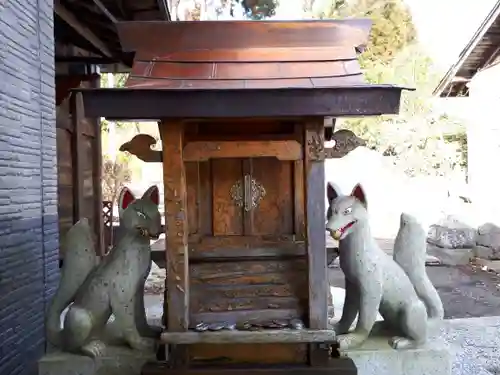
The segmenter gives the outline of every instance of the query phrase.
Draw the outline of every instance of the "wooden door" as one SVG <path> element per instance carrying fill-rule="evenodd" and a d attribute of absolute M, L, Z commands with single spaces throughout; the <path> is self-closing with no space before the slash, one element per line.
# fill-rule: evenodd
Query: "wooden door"
<path fill-rule="evenodd" d="M 308 303 L 308 276 L 303 237 L 303 183 L 295 184 L 297 180 L 303 180 L 301 162 L 281 161 L 275 158 L 227 158 L 198 163 L 186 163 L 188 191 L 188 223 L 190 230 L 190 321 L 192 326 L 199 323 L 221 322 L 268 321 L 274 319 L 300 318 L 306 319 Z M 205 358 L 226 357 L 239 362 L 306 362 L 306 345 L 194 345 L 191 350 L 191 356 L 198 359 Z"/>
<path fill-rule="evenodd" d="M 292 162 L 282 162 L 274 158 L 249 158 L 247 159 L 217 159 L 212 161 L 214 211 L 213 209 L 213 236 L 229 236 L 233 235 L 246 236 L 263 236 L 271 238 L 276 238 L 293 235 L 293 198 L 292 183 L 293 179 Z"/>

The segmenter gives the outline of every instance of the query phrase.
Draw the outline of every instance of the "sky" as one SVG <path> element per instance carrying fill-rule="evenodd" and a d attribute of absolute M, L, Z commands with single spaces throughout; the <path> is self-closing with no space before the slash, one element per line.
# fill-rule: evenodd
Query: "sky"
<path fill-rule="evenodd" d="M 437 66 L 447 70 L 457 59 L 460 53 L 469 41 L 481 23 L 498 0 L 404 0 L 411 10 L 414 22 L 417 28 L 420 40 Z M 275 19 L 298 19 L 303 17 L 302 5 L 304 0 L 281 0 L 277 9 Z M 315 4 L 320 8 L 331 1 L 328 0 L 316 0 Z"/>
<path fill-rule="evenodd" d="M 420 40 L 436 64 L 444 68 L 447 68 L 456 61 L 459 55 L 481 23 L 498 0 L 406 0 L 407 5 L 410 7 L 414 22 L 417 28 Z"/>

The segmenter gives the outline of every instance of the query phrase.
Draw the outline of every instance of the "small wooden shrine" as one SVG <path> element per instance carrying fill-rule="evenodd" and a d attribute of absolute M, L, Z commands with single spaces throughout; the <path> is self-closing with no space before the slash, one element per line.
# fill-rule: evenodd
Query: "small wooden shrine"
<path fill-rule="evenodd" d="M 158 120 L 163 151 L 151 151 L 151 138 L 143 134 L 121 147 L 147 162 L 163 162 L 163 170 L 166 235 L 165 257 L 167 274 L 164 318 L 166 329 L 161 339 L 170 346 L 169 362 L 144 369 L 142 373 L 189 374 L 241 373 L 254 374 L 253 366 L 261 366 L 254 373 L 353 374 L 357 372 L 349 359 L 332 358 L 333 331 L 327 329 L 327 262 L 325 244 L 325 182 L 324 161 L 326 157 L 338 157 L 361 144 L 350 131 L 333 132 L 332 125 L 325 127 L 325 117 L 362 116 L 398 113 L 402 87 L 365 84 L 357 59 L 368 39 L 370 20 L 353 19 L 338 21 L 258 22 L 126 22 L 117 24 L 123 48 L 136 53 L 133 68 L 125 89 L 83 89 L 76 92 L 76 99 L 82 102 L 86 116 L 136 120 Z M 337 140 L 334 149 L 324 149 L 325 138 Z"/>

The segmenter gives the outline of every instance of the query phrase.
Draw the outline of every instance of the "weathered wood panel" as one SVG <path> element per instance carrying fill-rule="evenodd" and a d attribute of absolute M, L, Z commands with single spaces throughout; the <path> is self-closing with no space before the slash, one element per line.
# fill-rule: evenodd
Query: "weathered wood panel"
<path fill-rule="evenodd" d="M 242 159 L 215 159 L 211 161 L 212 171 L 213 217 L 213 233 L 215 236 L 222 235 L 243 235 L 243 212 L 242 207 L 238 207 L 231 198 L 231 189 L 237 181 L 241 180 L 243 176 L 242 169 Z"/>
<path fill-rule="evenodd" d="M 199 238 L 193 236 L 189 243 L 190 253 L 190 259 L 199 260 L 207 260 L 221 258 L 270 258 L 268 257 L 282 258 L 306 255 L 305 243 L 302 241 L 294 241 L 293 235 L 287 236 L 230 236 L 203 237 Z"/>
<path fill-rule="evenodd" d="M 303 344 L 247 344 L 233 344 L 227 345 L 205 344 L 191 345 L 190 353 L 192 361 L 211 361 L 215 358 L 221 359 L 225 362 L 242 363 L 264 363 L 268 364 L 277 363 L 304 363 L 307 358 L 307 345 Z"/>
<path fill-rule="evenodd" d="M 186 183 L 187 191 L 187 215 L 188 227 L 189 235 L 196 235 L 199 231 L 199 222 L 198 222 L 200 203 L 198 193 L 200 183 L 199 172 L 199 167 L 198 163 L 194 162 L 188 162 L 184 164 L 185 166 Z"/>
<path fill-rule="evenodd" d="M 251 160 L 252 165 L 251 176 L 264 187 L 266 194 L 257 207 L 245 214 L 252 215 L 252 227 L 250 235 L 292 235 L 294 230 L 293 225 L 293 186 L 292 188 L 293 179 L 292 168 L 293 162 L 286 161 L 282 162 L 274 158 L 256 158 Z"/>
<path fill-rule="evenodd" d="M 58 126 L 56 131 L 57 145 L 58 175 L 58 209 L 59 225 L 60 241 L 64 238 L 66 232 L 70 229 L 74 222 L 73 186 L 73 172 L 72 159 L 71 140 L 72 134 L 67 130 L 59 126 L 59 124 L 69 122 L 68 111 L 58 110 L 56 122 Z M 61 251 L 64 249 L 60 247 Z"/>
<path fill-rule="evenodd" d="M 103 235 L 101 185 L 101 145 L 99 120 L 86 118 L 83 109 L 83 105 L 77 95 L 64 100 L 57 108 L 56 126 L 57 132 L 58 187 L 58 205 L 60 240 L 63 241 L 65 235 L 71 226 L 82 217 L 88 218 L 97 240 L 96 252 L 101 255 L 103 250 Z M 81 87 L 97 87 L 98 81 L 90 83 L 82 83 Z"/>
<path fill-rule="evenodd" d="M 184 150 L 184 161 L 204 161 L 215 158 L 272 157 L 282 160 L 298 160 L 302 159 L 302 150 L 299 143 L 293 140 L 285 140 L 269 141 L 241 141 L 237 142 L 233 141 L 205 141 L 191 142 L 187 144 Z"/>
<path fill-rule="evenodd" d="M 191 315 L 202 313 L 215 313 L 228 311 L 235 312 L 245 310 L 292 310 L 303 311 L 307 309 L 307 263 L 303 260 L 261 260 L 259 261 L 246 261 L 211 263 L 192 264 L 190 267 L 192 296 L 191 301 Z M 265 312 L 259 317 L 262 322 L 271 319 Z"/>

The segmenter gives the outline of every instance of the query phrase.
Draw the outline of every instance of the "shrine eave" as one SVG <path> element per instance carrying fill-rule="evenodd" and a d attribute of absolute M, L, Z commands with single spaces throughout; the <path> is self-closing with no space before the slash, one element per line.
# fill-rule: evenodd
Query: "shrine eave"
<path fill-rule="evenodd" d="M 172 118 L 183 119 L 218 118 L 259 118 L 322 117 L 326 116 L 337 117 L 357 117 L 399 113 L 402 90 L 413 90 L 403 87 L 388 85 L 367 85 L 339 87 L 305 88 L 227 89 L 223 90 L 207 89 L 135 89 L 119 88 L 97 89 L 75 89 L 74 93 L 81 93 L 86 117 L 103 117 L 118 120 L 155 120 Z"/>

